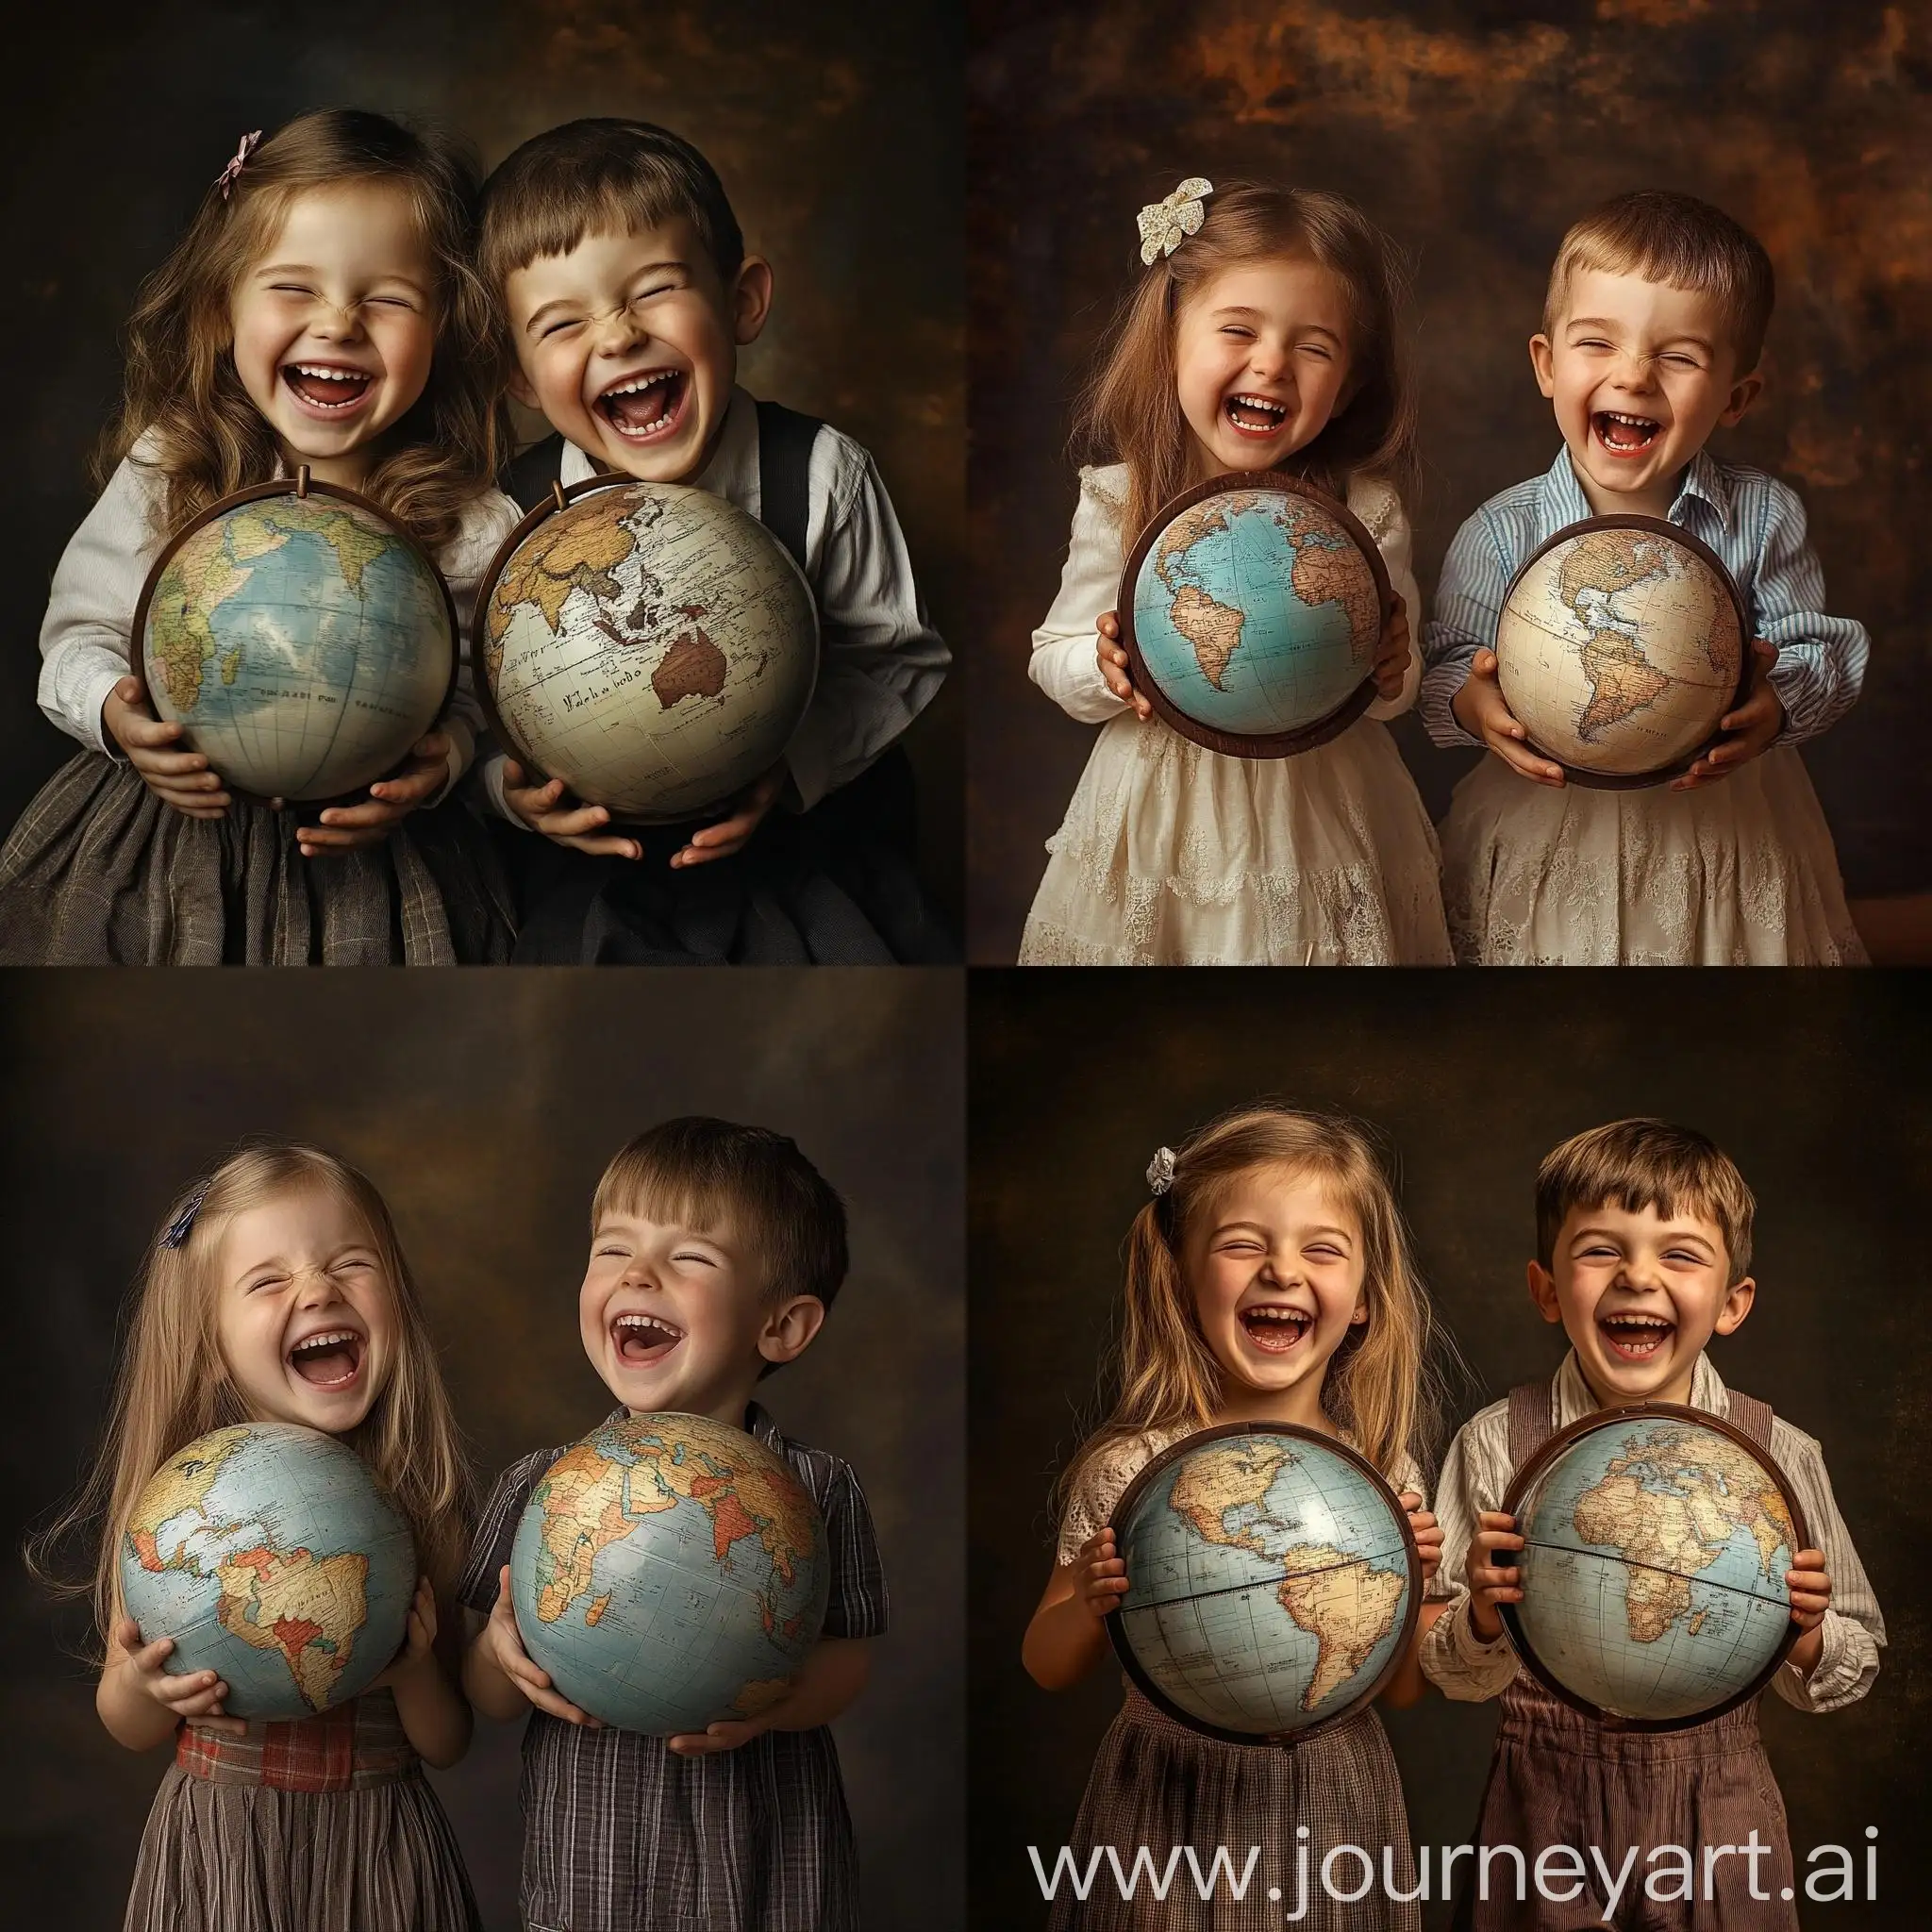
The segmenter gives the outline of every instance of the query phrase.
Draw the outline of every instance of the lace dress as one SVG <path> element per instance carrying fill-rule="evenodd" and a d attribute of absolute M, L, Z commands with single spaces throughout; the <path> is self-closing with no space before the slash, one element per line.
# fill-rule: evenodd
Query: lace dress
<path fill-rule="evenodd" d="M 1035 638 L 1029 675 L 1074 718 L 1104 724 L 1061 825 L 1046 846 L 1051 856 L 1028 919 L 1019 958 L 1024 964 L 1423 964 L 1449 962 L 1436 838 L 1413 782 L 1381 721 L 1413 703 L 1420 653 L 1398 701 L 1374 704 L 1362 719 L 1324 746 L 1287 759 L 1225 758 L 1185 740 L 1157 718 L 1141 722 L 1108 691 L 1095 658 L 1095 620 L 1116 605 L 1124 550 L 1119 510 L 1126 481 L 1124 465 L 1085 471 L 1059 594 Z M 1410 560 L 1410 530 L 1398 497 L 1386 485 L 1359 480 L 1349 488 L 1349 507 L 1374 536 L 1418 639 L 1422 615 Z"/>

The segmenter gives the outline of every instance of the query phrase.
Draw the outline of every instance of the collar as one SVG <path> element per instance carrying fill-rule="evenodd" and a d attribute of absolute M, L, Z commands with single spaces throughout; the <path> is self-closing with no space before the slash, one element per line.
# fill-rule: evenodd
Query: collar
<path fill-rule="evenodd" d="M 685 479 L 686 484 L 726 498 L 756 514 L 758 507 L 758 423 L 756 400 L 742 387 L 734 384 L 717 443 L 708 461 L 697 475 Z M 559 464 L 559 479 L 566 489 L 598 474 L 596 465 L 586 452 L 566 439 Z"/>
<path fill-rule="evenodd" d="M 747 1403 L 742 1429 L 776 1454 L 783 1455 L 785 1440 L 770 1414 L 756 1400 Z M 631 1412 L 621 1404 L 604 1419 L 604 1426 L 628 1419 Z"/>
<path fill-rule="evenodd" d="M 1668 513 L 1667 521 L 1685 527 L 1692 521 L 1689 506 L 1694 501 L 1707 505 L 1722 525 L 1728 526 L 1734 504 L 1734 489 L 1723 467 L 1704 449 L 1700 449 L 1688 466 Z M 1561 446 L 1542 483 L 1542 505 L 1545 514 L 1544 540 L 1570 525 L 1591 519 L 1596 515 L 1584 492 L 1567 445 Z"/>
<path fill-rule="evenodd" d="M 1585 1416 L 1603 1412 L 1582 1374 L 1574 1347 L 1566 1356 L 1555 1380 L 1556 1425 L 1560 1428 Z M 1706 1353 L 1701 1352 L 1693 1372 L 1689 1406 L 1724 1418 L 1728 1415 L 1729 1394 Z"/>

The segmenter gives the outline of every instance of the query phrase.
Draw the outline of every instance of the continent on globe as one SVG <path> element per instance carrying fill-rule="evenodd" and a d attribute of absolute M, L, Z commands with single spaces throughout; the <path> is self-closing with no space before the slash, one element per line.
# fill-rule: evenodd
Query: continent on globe
<path fill-rule="evenodd" d="M 1307 532 L 1300 506 L 1286 502 L 1276 513 L 1293 541 L 1295 553 L 1292 580 L 1296 594 L 1311 608 L 1331 602 L 1341 603 L 1348 617 L 1351 653 L 1359 662 L 1372 657 L 1380 633 L 1379 611 L 1374 580 L 1357 555 L 1341 545 L 1318 541 Z"/>
<path fill-rule="evenodd" d="M 206 1498 L 224 1468 L 247 1440 L 240 1430 L 197 1441 L 159 1471 L 140 1496 L 126 1533 L 141 1567 L 155 1574 L 176 1565 L 201 1574 L 198 1557 L 185 1548 L 190 1536 L 207 1524 Z M 163 1550 L 159 1541 L 166 1525 L 175 1524 L 181 1532 Z"/>
<path fill-rule="evenodd" d="M 1224 1519 L 1234 1511 L 1258 1510 L 1277 1475 L 1293 1460 L 1286 1445 L 1274 1440 L 1238 1441 L 1200 1453 L 1184 1463 L 1169 1492 L 1170 1507 L 1184 1517 L 1204 1541 L 1248 1549 L 1264 1556 L 1274 1554 L 1260 1539 L 1257 1525 L 1246 1521 L 1230 1526 Z"/>
<path fill-rule="evenodd" d="M 528 604 L 538 609 L 553 636 L 561 628 L 563 607 L 573 591 L 581 589 L 599 600 L 615 600 L 622 592 L 613 573 L 635 552 L 637 538 L 626 521 L 561 516 L 540 525 L 507 562 L 491 596 L 492 616 L 507 622 L 516 606 Z M 500 641 L 501 624 L 491 625 Z"/>
<path fill-rule="evenodd" d="M 727 669 L 726 659 L 701 626 L 676 636 L 651 675 L 652 690 L 667 709 L 688 697 L 714 698 L 724 691 Z"/>
<path fill-rule="evenodd" d="M 1591 532 L 1564 555 L 1558 577 L 1560 595 L 1591 632 L 1580 654 L 1591 698 L 1577 722 L 1577 735 L 1591 743 L 1610 727 L 1654 703 L 1670 689 L 1670 680 L 1646 660 L 1638 639 L 1627 630 L 1606 627 L 1592 612 L 1598 601 L 1607 612 L 1617 593 L 1647 581 L 1661 580 L 1668 575 L 1664 556 L 1655 538 L 1635 529 L 1613 528 Z"/>
<path fill-rule="evenodd" d="M 1184 584 L 1176 591 L 1168 611 L 1174 628 L 1190 642 L 1202 673 L 1217 690 L 1224 690 L 1226 669 L 1240 644 L 1245 614 L 1220 604 L 1195 585 Z"/>
<path fill-rule="evenodd" d="M 354 1658 L 355 1635 L 368 1621 L 365 1590 L 369 1559 L 357 1551 L 318 1558 L 306 1547 L 281 1553 L 259 1547 L 241 1552 L 217 1567 L 222 1591 L 217 1613 L 224 1627 L 258 1649 L 276 1651 L 284 1657 L 306 1701 L 316 1713 L 327 1707 L 336 1685 Z"/>

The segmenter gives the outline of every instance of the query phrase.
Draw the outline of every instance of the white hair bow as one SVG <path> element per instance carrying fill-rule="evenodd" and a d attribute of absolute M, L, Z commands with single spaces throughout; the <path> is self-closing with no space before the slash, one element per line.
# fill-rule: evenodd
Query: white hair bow
<path fill-rule="evenodd" d="M 1162 1145 L 1157 1151 L 1146 1171 L 1145 1179 L 1152 1192 L 1157 1196 L 1162 1195 L 1173 1187 L 1175 1170 L 1175 1156 L 1169 1147 Z"/>
<path fill-rule="evenodd" d="M 1151 265 L 1158 256 L 1171 256 L 1185 238 L 1198 232 L 1205 219 L 1204 198 L 1214 192 L 1212 183 L 1202 177 L 1187 177 L 1163 201 L 1141 208 L 1138 217 L 1138 228 L 1141 240 L 1141 256 L 1143 264 Z"/>

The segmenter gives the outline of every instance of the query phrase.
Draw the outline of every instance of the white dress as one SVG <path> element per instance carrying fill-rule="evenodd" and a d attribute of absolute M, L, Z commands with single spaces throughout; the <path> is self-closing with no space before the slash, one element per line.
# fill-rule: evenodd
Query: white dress
<path fill-rule="evenodd" d="M 1028 675 L 1074 719 L 1104 724 L 1061 825 L 1047 846 L 1051 858 L 1031 908 L 1019 955 L 1021 964 L 1427 964 L 1450 962 L 1435 835 L 1413 781 L 1381 722 L 1411 705 L 1420 675 L 1419 645 L 1399 699 L 1372 705 L 1364 717 L 1325 745 L 1289 758 L 1244 760 L 1196 746 L 1155 717 L 1143 722 L 1108 691 L 1096 661 L 1096 619 L 1116 606 L 1125 553 L 1118 508 L 1125 493 L 1124 466 L 1085 470 L 1060 591 L 1035 639 Z M 1422 613 L 1410 559 L 1410 529 L 1397 494 L 1379 482 L 1352 483 L 1347 504 L 1374 538 L 1419 641 Z"/>

